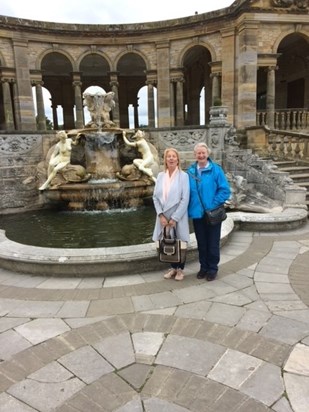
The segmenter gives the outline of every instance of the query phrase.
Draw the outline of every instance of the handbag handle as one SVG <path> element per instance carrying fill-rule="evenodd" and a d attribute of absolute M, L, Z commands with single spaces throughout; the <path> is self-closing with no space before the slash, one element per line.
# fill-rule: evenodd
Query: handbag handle
<path fill-rule="evenodd" d="M 175 228 L 168 225 L 163 228 L 163 238 L 166 239 L 176 239 L 176 230 Z"/>

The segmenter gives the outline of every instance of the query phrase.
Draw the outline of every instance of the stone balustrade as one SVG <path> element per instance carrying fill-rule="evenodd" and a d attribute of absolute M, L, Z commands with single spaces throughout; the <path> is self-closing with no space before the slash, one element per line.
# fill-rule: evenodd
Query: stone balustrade
<path fill-rule="evenodd" d="M 298 108 L 292 109 L 280 109 L 275 111 L 274 116 L 274 128 L 282 130 L 309 130 L 309 110 L 305 108 Z M 256 121 L 257 126 L 262 126 L 267 125 L 267 111 L 258 111 Z"/>
<path fill-rule="evenodd" d="M 272 158 L 286 159 L 301 160 L 309 160 L 309 135 L 300 133 L 287 132 L 276 130 L 269 132 L 268 138 L 267 147 L 268 152 Z"/>

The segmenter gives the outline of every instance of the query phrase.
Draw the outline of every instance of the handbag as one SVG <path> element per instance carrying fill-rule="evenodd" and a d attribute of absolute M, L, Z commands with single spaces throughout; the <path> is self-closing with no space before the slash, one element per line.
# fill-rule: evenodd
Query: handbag
<path fill-rule="evenodd" d="M 226 220 L 227 216 L 226 211 L 224 205 L 221 205 L 216 208 L 210 210 L 206 210 L 203 203 L 199 190 L 198 185 L 196 180 L 197 192 L 198 196 L 202 206 L 204 210 L 204 215 L 203 217 L 207 225 L 215 225 L 225 220 Z"/>
<path fill-rule="evenodd" d="M 226 211 L 224 205 L 222 205 L 214 209 L 206 211 L 205 209 L 204 217 L 206 224 L 211 225 L 215 225 L 225 220 L 227 217 Z"/>
<path fill-rule="evenodd" d="M 184 242 L 176 238 L 176 233 L 175 228 L 164 227 L 163 232 L 163 237 L 158 241 L 158 245 L 157 250 L 158 248 L 159 261 L 165 263 L 184 263 L 186 256 L 187 242 Z"/>

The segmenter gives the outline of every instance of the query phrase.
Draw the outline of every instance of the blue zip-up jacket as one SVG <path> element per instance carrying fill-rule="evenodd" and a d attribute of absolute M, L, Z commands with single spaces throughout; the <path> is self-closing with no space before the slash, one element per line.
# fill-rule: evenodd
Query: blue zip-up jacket
<path fill-rule="evenodd" d="M 196 218 L 202 218 L 204 214 L 204 210 L 211 210 L 221 205 L 230 198 L 231 193 L 230 186 L 221 166 L 208 158 L 209 165 L 206 170 L 202 171 L 201 175 L 199 175 L 196 162 L 190 166 L 187 170 L 189 176 L 190 190 L 190 197 L 188 211 L 189 218 L 195 219 Z M 203 204 L 201 204 L 200 197 L 201 197 Z M 199 189 L 200 196 L 197 194 Z"/>

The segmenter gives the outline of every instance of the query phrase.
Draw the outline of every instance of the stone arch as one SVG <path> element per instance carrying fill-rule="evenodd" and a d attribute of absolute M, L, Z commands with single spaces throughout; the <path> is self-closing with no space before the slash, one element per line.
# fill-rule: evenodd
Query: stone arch
<path fill-rule="evenodd" d="M 140 57 L 145 63 L 145 70 L 150 70 L 150 64 L 149 60 L 145 54 L 137 50 L 133 49 L 131 50 L 125 50 L 118 54 L 119 55 L 115 58 L 114 67 L 115 70 L 118 70 L 119 61 L 129 54 L 136 55 Z"/>
<path fill-rule="evenodd" d="M 55 129 L 62 128 L 69 130 L 75 128 L 74 111 L 75 102 L 73 84 L 73 73 L 76 69 L 75 64 L 71 56 L 61 50 L 50 50 L 42 55 L 41 54 L 40 65 L 40 69 L 42 73 L 42 79 L 44 86 L 51 94 L 51 105 L 53 113 L 53 123 Z"/>
<path fill-rule="evenodd" d="M 212 89 L 210 76 L 211 70 L 209 63 L 212 61 L 212 55 L 208 48 L 204 47 L 204 45 L 196 44 L 188 48 L 182 56 L 182 62 L 181 67 L 183 68 L 184 78 L 184 102 L 186 115 L 185 116 L 185 124 L 189 125 L 194 124 L 200 124 L 200 114 L 201 110 L 205 111 L 205 120 L 208 120 L 208 114 L 211 103 L 211 97 Z M 201 92 L 204 87 L 204 98 L 201 102 Z"/>
<path fill-rule="evenodd" d="M 80 55 L 76 62 L 77 70 L 79 70 L 80 72 L 81 64 L 85 58 L 86 58 L 93 55 L 98 56 L 104 60 L 105 60 L 107 65 L 108 65 L 110 71 L 114 70 L 113 63 L 110 58 L 107 54 L 102 52 L 98 50 L 92 51 L 89 50 Z"/>
<path fill-rule="evenodd" d="M 146 72 L 149 65 L 144 55 L 133 50 L 120 54 L 116 60 L 116 69 L 118 74 L 119 92 L 120 123 L 124 127 L 129 127 L 129 107 L 133 107 L 134 117 L 134 126 L 139 128 L 139 118 L 138 113 L 142 108 L 139 107 L 138 100 L 138 92 L 146 83 Z"/>
<path fill-rule="evenodd" d="M 213 46 L 208 42 L 204 42 L 194 43 L 193 42 L 188 45 L 179 53 L 178 60 L 178 67 L 182 67 L 183 65 L 183 61 L 185 56 L 189 50 L 197 46 L 201 46 L 203 48 L 208 49 L 206 50 L 210 53 L 211 59 L 211 61 L 216 61 L 217 59 L 217 54 Z"/>
<path fill-rule="evenodd" d="M 95 52 L 96 53 L 87 53 L 83 55 L 78 64 L 79 71 L 81 74 L 82 91 L 86 90 L 89 86 L 98 86 L 103 88 L 104 90 L 109 91 L 110 89 L 110 79 L 111 63 L 104 54 Z"/>
<path fill-rule="evenodd" d="M 0 66 L 5 67 L 7 66 L 7 64 L 5 60 L 5 58 L 0 50 Z"/>
<path fill-rule="evenodd" d="M 280 43 L 288 36 L 293 35 L 297 35 L 301 37 L 308 42 L 309 42 L 309 38 L 307 34 L 302 32 L 303 31 L 290 30 L 288 31 L 282 32 L 277 38 L 274 43 L 272 47 L 272 52 L 277 54 Z"/>
<path fill-rule="evenodd" d="M 78 71 L 76 63 L 73 57 L 68 53 L 64 50 L 60 49 L 49 48 L 51 49 L 48 49 L 43 52 L 37 57 L 35 65 L 36 66 L 36 70 L 41 70 L 42 64 L 42 62 L 48 55 L 56 53 L 60 55 L 63 55 L 70 63 L 72 67 L 72 71 Z"/>
<path fill-rule="evenodd" d="M 308 37 L 301 33 L 297 32 L 291 32 L 280 38 L 282 39 L 277 45 L 276 51 L 279 56 L 277 60 L 278 68 L 276 74 L 276 108 L 299 109 L 299 108 L 308 107 L 309 101 L 309 84 L 308 71 L 309 63 L 308 59 L 309 53 L 309 44 Z"/>

